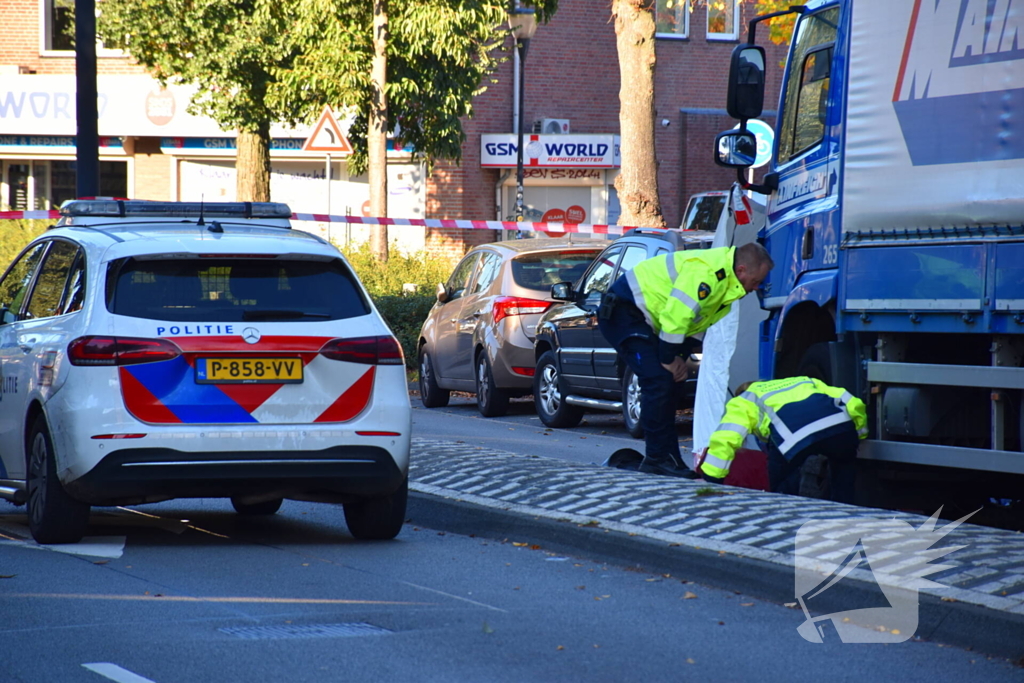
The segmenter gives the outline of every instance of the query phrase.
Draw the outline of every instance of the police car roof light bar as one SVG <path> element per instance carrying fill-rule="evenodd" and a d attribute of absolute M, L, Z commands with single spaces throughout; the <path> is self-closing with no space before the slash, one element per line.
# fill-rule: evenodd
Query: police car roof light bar
<path fill-rule="evenodd" d="M 293 213 L 287 204 L 276 202 L 171 202 L 139 200 L 68 200 L 60 208 L 61 215 L 65 217 L 125 217 L 156 218 L 160 217 L 185 218 L 213 217 L 242 219 L 257 218 L 290 218 Z"/>

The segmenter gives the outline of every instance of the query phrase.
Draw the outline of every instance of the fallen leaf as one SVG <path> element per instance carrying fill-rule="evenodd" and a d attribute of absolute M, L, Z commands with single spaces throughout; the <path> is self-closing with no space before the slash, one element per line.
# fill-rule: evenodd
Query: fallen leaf
<path fill-rule="evenodd" d="M 785 607 L 793 609 L 797 609 L 798 607 L 798 603 L 794 602 L 790 603 L 784 603 Z"/>
<path fill-rule="evenodd" d="M 520 590 L 520 587 L 518 586 L 516 586 L 512 589 L 515 590 Z"/>
<path fill-rule="evenodd" d="M 891 633 L 895 635 L 900 635 L 900 633 L 901 633 L 899 629 L 893 629 L 892 628 Z"/>
<path fill-rule="evenodd" d="M 531 550 L 540 550 L 541 548 L 541 546 L 536 544 L 532 545 L 530 547 Z"/>
<path fill-rule="evenodd" d="M 101 560 L 99 561 L 94 561 L 93 564 L 98 565 L 103 565 L 109 563 L 109 560 Z"/>
<path fill-rule="evenodd" d="M 600 522 L 597 520 L 591 520 L 589 521 L 579 525 L 580 526 L 590 527 L 591 526 L 599 526 Z"/>
<path fill-rule="evenodd" d="M 150 595 L 150 592 L 145 590 L 144 595 Z"/>
<path fill-rule="evenodd" d="M 724 621 L 720 621 L 719 620 L 718 625 L 725 625 L 725 622 Z"/>
<path fill-rule="evenodd" d="M 689 664 L 695 664 L 695 660 L 691 658 L 687 658 L 686 661 Z"/>
<path fill-rule="evenodd" d="M 644 580 L 647 582 L 659 582 L 663 579 L 659 578 L 648 578 Z"/>
<path fill-rule="evenodd" d="M 592 646 L 596 649 L 600 648 L 600 646 L 599 644 L 595 644 Z M 973 659 L 972 662 L 973 664 Z"/>
<path fill-rule="evenodd" d="M 576 587 L 577 590 L 585 590 L 586 588 L 586 586 L 585 585 L 581 585 Z"/>
<path fill-rule="evenodd" d="M 558 645 L 560 646 L 557 646 L 556 650 L 560 651 L 565 649 L 566 648 L 562 645 Z"/>
<path fill-rule="evenodd" d="M 493 628 L 485 621 L 483 624 L 482 632 L 486 634 L 490 634 L 494 632 Z"/>
<path fill-rule="evenodd" d="M 524 542 L 513 542 L 513 546 L 518 547 L 526 547 L 528 544 Z"/>
<path fill-rule="evenodd" d="M 446 532 L 440 531 L 442 532 L 437 532 L 437 535 L 441 536 L 445 536 L 446 534 Z"/>
<path fill-rule="evenodd" d="M 754 606 L 754 603 L 740 603 L 741 606 L 745 607 L 749 607 Z"/>
<path fill-rule="evenodd" d="M 943 597 L 942 596 L 941 601 L 946 602 L 957 602 L 957 600 L 953 598 L 949 597 Z"/>
<path fill-rule="evenodd" d="M 16 576 L 16 574 L 12 574 L 10 575 L 0 575 L 0 579 L 6 579 L 15 578 Z"/>
<path fill-rule="evenodd" d="M 698 597 L 696 594 L 690 591 L 686 591 L 682 597 L 682 599 L 694 599 Z"/>
<path fill-rule="evenodd" d="M 309 563 L 302 563 L 302 566 L 307 567 L 309 566 Z"/>

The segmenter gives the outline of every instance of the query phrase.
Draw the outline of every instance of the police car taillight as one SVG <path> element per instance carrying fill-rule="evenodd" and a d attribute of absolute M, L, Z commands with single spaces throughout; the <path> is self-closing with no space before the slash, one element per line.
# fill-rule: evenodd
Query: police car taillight
<path fill-rule="evenodd" d="M 387 335 L 379 336 L 348 339 L 334 339 L 326 343 L 321 349 L 319 353 L 329 359 L 355 363 L 378 365 L 404 365 L 404 356 L 401 346 L 394 337 Z"/>
<path fill-rule="evenodd" d="M 159 339 L 96 336 L 88 336 L 76 339 L 68 344 L 68 357 L 73 366 L 121 366 L 169 360 L 181 356 L 181 349 L 167 340 Z"/>

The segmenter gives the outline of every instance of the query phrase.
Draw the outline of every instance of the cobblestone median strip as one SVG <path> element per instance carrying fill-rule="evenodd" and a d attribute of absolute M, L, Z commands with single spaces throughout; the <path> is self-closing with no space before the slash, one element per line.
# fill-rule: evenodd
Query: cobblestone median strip
<path fill-rule="evenodd" d="M 838 519 L 899 519 L 918 527 L 927 520 L 925 516 L 844 505 L 831 502 L 729 487 L 713 487 L 723 495 L 707 494 L 708 484 L 569 462 L 446 441 L 413 438 L 410 477 L 411 490 L 497 509 L 582 525 L 589 525 L 673 544 L 716 551 L 793 567 L 796 530 L 806 521 Z M 926 577 L 941 585 L 922 589 L 921 593 L 1024 615 L 1024 534 L 963 523 L 935 545 L 965 547 L 938 561 L 951 568 Z"/>

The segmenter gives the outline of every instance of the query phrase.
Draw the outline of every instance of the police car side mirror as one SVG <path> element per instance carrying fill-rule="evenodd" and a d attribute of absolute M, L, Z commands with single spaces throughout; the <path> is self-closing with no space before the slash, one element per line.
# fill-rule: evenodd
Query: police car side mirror
<path fill-rule="evenodd" d="M 436 298 L 439 303 L 445 303 L 448 299 L 448 293 L 446 287 L 444 283 L 438 283 L 436 290 Z"/>
<path fill-rule="evenodd" d="M 551 286 L 550 294 L 553 300 L 560 301 L 570 301 L 574 300 L 574 294 L 572 290 L 572 284 L 568 282 L 559 282 Z"/>

